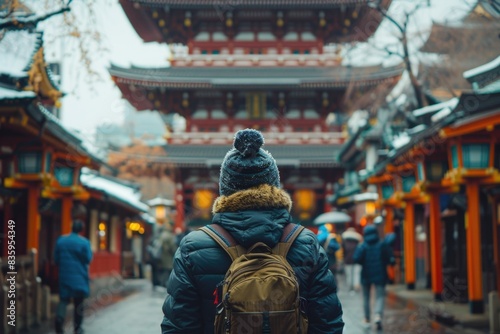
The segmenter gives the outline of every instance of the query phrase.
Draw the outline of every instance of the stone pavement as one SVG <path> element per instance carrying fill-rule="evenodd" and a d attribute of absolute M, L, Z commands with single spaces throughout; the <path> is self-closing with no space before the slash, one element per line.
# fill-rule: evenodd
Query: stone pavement
<path fill-rule="evenodd" d="M 133 334 L 160 333 L 160 323 L 163 316 L 161 308 L 167 293 L 163 288 L 153 292 L 150 283 L 145 280 L 133 280 L 132 283 L 126 280 L 126 284 L 134 284 L 137 292 L 101 309 L 94 310 L 90 308 L 84 322 L 85 334 Z M 362 298 L 361 293 L 350 293 L 345 290 L 342 283 L 343 276 L 339 276 L 339 297 L 343 306 L 345 326 L 344 334 L 369 334 L 373 333 L 382 334 L 450 334 L 479 333 L 462 329 L 456 329 L 446 328 L 434 321 L 429 315 L 427 309 L 402 302 L 403 301 L 389 293 L 386 302 L 383 331 L 376 331 L 373 326 L 366 328 L 360 323 L 363 317 Z M 54 334 L 51 330 L 39 332 L 39 334 Z M 70 328 L 70 320 L 68 319 L 67 333 L 71 333 Z"/>

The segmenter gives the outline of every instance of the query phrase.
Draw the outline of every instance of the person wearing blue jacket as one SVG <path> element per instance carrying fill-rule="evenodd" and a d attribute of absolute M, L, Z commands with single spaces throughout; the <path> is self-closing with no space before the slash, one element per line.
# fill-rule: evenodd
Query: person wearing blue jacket
<path fill-rule="evenodd" d="M 213 205 L 213 223 L 221 225 L 242 246 L 248 248 L 258 242 L 262 242 L 272 248 L 280 241 L 284 227 L 293 222 L 290 213 L 292 202 L 290 196 L 280 188 L 279 172 L 275 161 L 271 154 L 261 148 L 264 142 L 262 134 L 256 130 L 246 129 L 236 133 L 233 147 L 226 155 L 221 166 L 219 185 L 220 195 Z M 217 285 L 222 281 L 231 263 L 231 259 L 224 249 L 218 245 L 216 241 L 203 231 L 193 231 L 183 238 L 175 255 L 173 269 L 167 286 L 168 294 L 162 308 L 164 316 L 161 326 L 162 334 L 174 333 L 213 334 L 216 310 L 214 294 Z M 306 312 L 309 322 L 308 333 L 318 333 L 341 334 L 343 330 L 342 309 L 337 293 L 337 289 L 333 274 L 328 268 L 328 257 L 312 231 L 304 229 L 294 241 L 287 255 L 287 260 L 298 278 L 300 295 L 307 300 Z"/>
<path fill-rule="evenodd" d="M 364 228 L 364 242 L 357 246 L 354 255 L 354 262 L 362 265 L 361 280 L 363 291 L 365 324 L 370 324 L 370 294 L 372 285 L 375 286 L 376 297 L 375 304 L 375 323 L 378 330 L 382 330 L 382 321 L 385 299 L 385 287 L 388 281 L 387 268 L 388 265 L 394 265 L 395 261 L 392 249 L 387 243 L 379 239 L 378 231 L 376 225 L 369 225 Z"/>
<path fill-rule="evenodd" d="M 78 234 L 84 230 L 85 224 L 81 219 L 85 214 L 86 210 L 82 207 L 76 207 L 73 213 L 72 233 L 66 235 L 60 236 L 56 243 L 54 258 L 59 272 L 59 303 L 57 307 L 55 325 L 57 334 L 62 333 L 65 319 L 67 306 L 72 298 L 74 305 L 74 314 L 73 321 L 75 334 L 82 334 L 82 330 L 84 299 L 89 296 L 89 265 L 92 259 L 92 253 L 89 240 Z"/>

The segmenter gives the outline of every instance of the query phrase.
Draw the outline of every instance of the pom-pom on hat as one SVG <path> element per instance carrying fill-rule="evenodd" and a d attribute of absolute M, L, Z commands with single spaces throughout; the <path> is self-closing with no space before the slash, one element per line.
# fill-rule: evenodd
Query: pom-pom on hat
<path fill-rule="evenodd" d="M 235 135 L 233 147 L 226 155 L 221 166 L 219 185 L 220 194 L 224 196 L 228 196 L 238 191 L 250 188 L 262 184 L 268 184 L 279 188 L 280 184 L 279 172 L 275 160 L 270 153 L 260 147 L 264 144 L 264 139 L 261 133 L 253 129 L 239 130 Z"/>

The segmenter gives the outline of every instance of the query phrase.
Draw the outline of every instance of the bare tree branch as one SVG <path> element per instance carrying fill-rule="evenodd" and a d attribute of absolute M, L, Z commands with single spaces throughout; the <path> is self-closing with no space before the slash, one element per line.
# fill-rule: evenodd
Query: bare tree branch
<path fill-rule="evenodd" d="M 5 18 L 0 20 L 0 29 L 5 29 L 17 27 L 36 27 L 39 23 L 48 19 L 56 15 L 58 15 L 71 10 L 69 6 L 72 0 L 69 0 L 67 5 L 57 10 L 41 15 L 17 16 L 13 17 L 12 12 Z"/>

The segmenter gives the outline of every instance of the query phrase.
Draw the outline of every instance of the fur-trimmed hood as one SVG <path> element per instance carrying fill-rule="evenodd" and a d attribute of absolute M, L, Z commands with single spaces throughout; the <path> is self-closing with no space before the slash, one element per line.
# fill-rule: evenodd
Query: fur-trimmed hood
<path fill-rule="evenodd" d="M 293 221 L 290 212 L 292 202 L 289 195 L 284 191 L 278 188 L 265 184 L 241 191 L 228 196 L 222 196 L 216 199 L 213 208 L 213 223 L 219 224 L 227 230 L 236 240 L 241 245 L 247 248 L 259 241 L 263 242 L 272 247 L 280 240 L 284 226 Z"/>
<path fill-rule="evenodd" d="M 246 210 L 287 209 L 289 213 L 292 207 L 292 202 L 290 196 L 283 190 L 267 184 L 263 184 L 258 186 L 237 192 L 229 196 L 220 196 L 215 201 L 212 210 L 213 213 L 229 212 L 234 212 Z"/>

